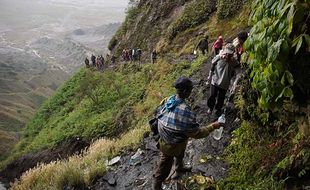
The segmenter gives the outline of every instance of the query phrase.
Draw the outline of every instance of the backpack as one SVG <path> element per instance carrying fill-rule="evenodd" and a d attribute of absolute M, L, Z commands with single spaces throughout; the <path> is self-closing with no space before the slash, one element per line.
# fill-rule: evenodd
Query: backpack
<path fill-rule="evenodd" d="M 162 103 L 167 99 L 164 99 L 159 107 L 155 110 L 154 115 L 148 122 L 150 128 L 152 133 L 153 138 L 154 136 L 155 141 L 158 141 L 160 137 L 159 135 L 158 128 L 158 118 L 163 115 L 166 111 L 163 112 L 159 114 L 157 114 L 165 108 L 165 104 Z"/>
<path fill-rule="evenodd" d="M 152 132 L 152 134 L 156 141 L 160 140 L 159 139 L 158 124 L 158 118 L 156 117 L 151 118 L 148 122 L 150 127 L 150 128 Z"/>

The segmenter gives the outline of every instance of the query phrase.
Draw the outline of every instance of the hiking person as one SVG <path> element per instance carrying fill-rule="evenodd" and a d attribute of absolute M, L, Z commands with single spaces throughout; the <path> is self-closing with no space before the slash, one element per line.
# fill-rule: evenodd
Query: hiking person
<path fill-rule="evenodd" d="M 223 45 L 224 45 L 224 40 L 222 36 L 219 36 L 215 43 L 214 43 L 212 47 L 212 51 L 214 55 L 214 57 L 220 54 L 221 54 Z M 211 82 L 211 76 L 212 74 L 211 69 L 208 75 L 206 84 L 208 88 Z"/>
<path fill-rule="evenodd" d="M 215 56 L 212 61 L 211 73 L 212 71 L 211 88 L 211 93 L 209 98 L 208 99 L 207 104 L 209 108 L 208 113 L 209 114 L 211 114 L 214 108 L 216 109 L 216 116 L 220 116 L 222 112 L 222 108 L 224 103 L 226 93 L 229 88 L 230 82 L 234 74 L 235 69 L 238 65 L 238 61 L 232 56 L 234 56 L 235 48 L 232 43 L 228 43 L 224 48 L 222 54 Z"/>
<path fill-rule="evenodd" d="M 205 35 L 199 42 L 196 46 L 195 50 L 199 49 L 202 53 L 204 55 L 208 53 L 208 35 Z"/>
<path fill-rule="evenodd" d="M 141 49 L 137 49 L 136 53 L 137 55 L 137 60 L 140 61 L 141 61 L 142 51 Z"/>
<path fill-rule="evenodd" d="M 239 63 L 239 67 L 234 71 L 236 72 L 234 77 L 232 80 L 232 86 L 230 90 L 230 92 L 229 101 L 232 102 L 238 82 L 240 79 L 243 72 L 241 66 L 241 57 L 244 51 L 243 45 L 245 41 L 246 41 L 248 37 L 248 33 L 246 31 L 242 31 L 238 33 L 236 38 L 233 40 L 233 44 L 235 47 L 235 57 Z"/>
<path fill-rule="evenodd" d="M 126 49 L 123 49 L 122 54 L 122 60 L 125 61 L 126 61 Z"/>
<path fill-rule="evenodd" d="M 212 47 L 212 50 L 214 54 L 214 56 L 218 55 L 223 46 L 224 40 L 222 36 L 219 36 L 217 40 L 215 42 Z"/>
<path fill-rule="evenodd" d="M 248 37 L 248 33 L 246 31 L 242 31 L 238 33 L 236 38 L 233 41 L 233 45 L 234 45 L 236 49 L 235 52 L 236 58 L 240 63 L 241 61 L 241 55 L 243 54 L 244 50 L 243 45 L 245 41 L 246 41 Z"/>
<path fill-rule="evenodd" d="M 156 50 L 153 50 L 151 53 L 151 63 L 154 64 L 156 62 L 157 56 Z"/>
<path fill-rule="evenodd" d="M 137 60 L 137 50 L 138 49 L 134 48 L 132 50 L 132 60 L 135 61 Z"/>
<path fill-rule="evenodd" d="M 100 58 L 99 54 L 96 58 L 96 66 L 97 70 L 100 70 Z"/>
<path fill-rule="evenodd" d="M 127 62 L 131 61 L 132 58 L 131 57 L 132 50 L 131 49 L 127 49 L 126 52 L 126 58 Z"/>
<path fill-rule="evenodd" d="M 111 62 L 111 64 L 115 64 L 116 58 L 114 54 L 113 53 L 110 60 Z"/>
<path fill-rule="evenodd" d="M 202 138 L 206 137 L 215 129 L 219 129 L 220 123 L 216 122 L 204 127 L 199 127 L 199 125 L 196 121 L 196 117 L 188 105 L 185 100 L 190 96 L 193 87 L 193 83 L 188 77 L 181 77 L 175 81 L 174 87 L 176 88 L 176 94 L 171 96 L 163 101 L 157 110 L 158 126 L 158 130 L 160 138 L 158 142 L 160 153 L 160 160 L 154 176 L 153 188 L 156 190 L 161 190 L 162 183 L 168 176 L 172 167 L 175 157 L 175 172 L 171 179 L 177 179 L 181 172 L 191 172 L 191 167 L 183 165 L 183 159 L 188 139 L 190 138 Z"/>
<path fill-rule="evenodd" d="M 92 54 L 91 56 L 92 66 L 95 67 L 96 65 L 96 57 Z"/>
<path fill-rule="evenodd" d="M 99 60 L 99 64 L 101 72 L 102 71 L 104 66 L 104 59 L 102 55 L 100 55 Z"/>
<path fill-rule="evenodd" d="M 129 49 L 128 51 L 129 61 L 133 61 L 133 56 L 134 50 L 133 49 Z"/>
<path fill-rule="evenodd" d="M 109 64 L 110 56 L 107 52 L 106 56 L 106 60 L 105 58 L 106 62 L 104 63 Z"/>
<path fill-rule="evenodd" d="M 86 56 L 84 63 L 85 61 L 86 68 L 89 68 L 90 67 L 88 58 Z"/>

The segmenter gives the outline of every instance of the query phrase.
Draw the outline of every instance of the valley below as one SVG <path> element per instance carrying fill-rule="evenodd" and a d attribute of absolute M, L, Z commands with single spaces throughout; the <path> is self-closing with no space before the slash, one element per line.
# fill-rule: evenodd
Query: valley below
<path fill-rule="evenodd" d="M 21 130 L 32 117 L 43 102 L 49 97 L 71 76 L 84 65 L 84 59 L 92 54 L 98 55 L 100 54 L 104 55 L 108 52 L 107 47 L 109 41 L 120 25 L 124 15 L 124 10 L 127 4 L 125 0 L 113 1 L 103 4 L 99 1 L 94 1 L 91 3 L 86 3 L 82 1 L 76 1 L 46 0 L 38 2 L 33 0 L 28 1 L 12 0 L 14 1 L 5 0 L 0 2 L 0 96 L 0 161 L 7 157 L 7 156 L 21 137 Z"/>

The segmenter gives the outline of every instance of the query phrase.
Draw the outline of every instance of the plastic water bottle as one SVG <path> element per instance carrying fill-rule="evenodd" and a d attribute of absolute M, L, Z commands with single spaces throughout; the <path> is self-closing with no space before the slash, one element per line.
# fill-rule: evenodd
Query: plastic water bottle
<path fill-rule="evenodd" d="M 222 125 L 221 126 L 220 128 L 213 131 L 213 138 L 216 140 L 220 140 L 222 136 L 223 130 L 223 123 L 224 125 L 226 120 L 225 118 L 225 114 L 223 114 L 218 118 L 218 122 Z"/>

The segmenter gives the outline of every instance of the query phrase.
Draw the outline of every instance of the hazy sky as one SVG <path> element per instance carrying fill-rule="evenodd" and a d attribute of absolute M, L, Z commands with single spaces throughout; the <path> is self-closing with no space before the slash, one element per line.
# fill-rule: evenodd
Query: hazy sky
<path fill-rule="evenodd" d="M 128 0 L 0 0 L 0 34 L 9 40 L 27 41 L 28 40 L 35 36 L 49 35 L 61 33 L 80 28 L 96 26 L 117 22 L 122 22 L 124 19 L 124 13 L 128 3 Z"/>

